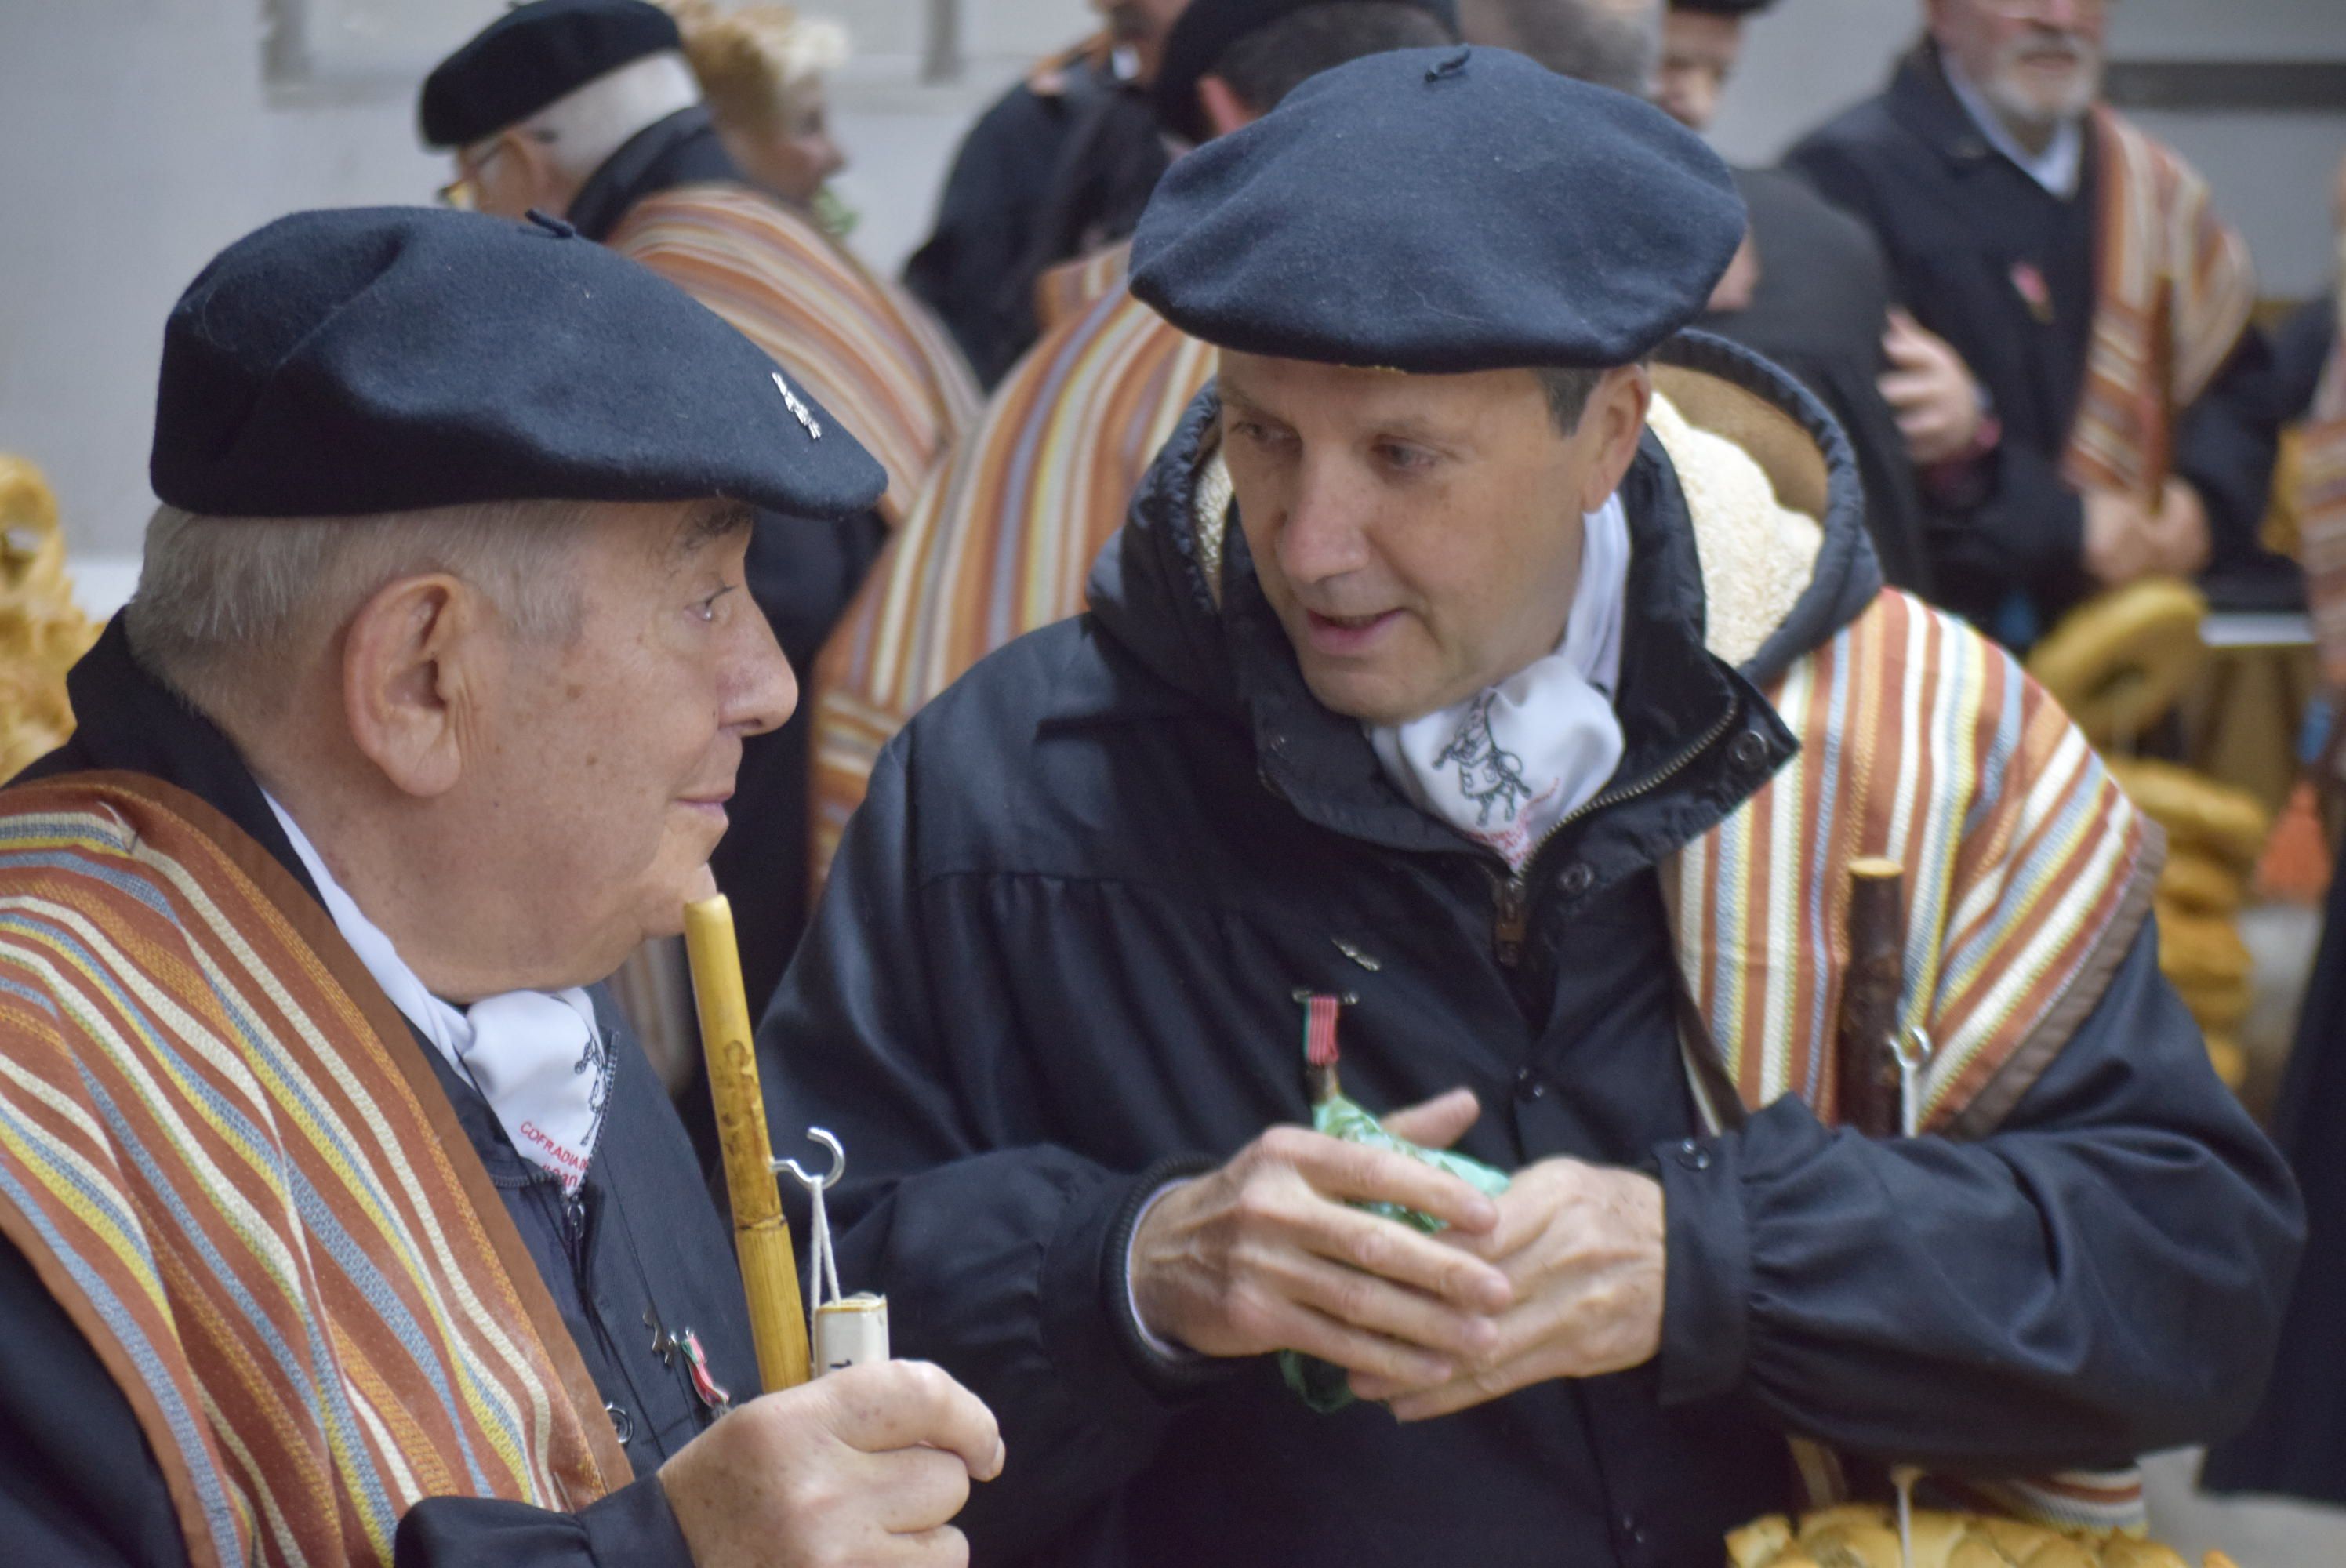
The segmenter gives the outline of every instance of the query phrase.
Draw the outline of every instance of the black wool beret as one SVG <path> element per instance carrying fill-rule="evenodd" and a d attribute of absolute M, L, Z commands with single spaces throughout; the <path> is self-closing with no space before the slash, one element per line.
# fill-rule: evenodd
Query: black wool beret
<path fill-rule="evenodd" d="M 1669 0 L 1668 10 L 1738 17 L 1746 17 L 1770 7 L 1775 0 Z"/>
<path fill-rule="evenodd" d="M 508 10 L 435 67 L 423 85 L 419 105 L 420 131 L 425 144 L 437 149 L 467 146 L 518 123 L 593 80 L 645 56 L 682 47 L 679 27 L 668 13 L 642 0 L 533 0 Z"/>
<path fill-rule="evenodd" d="M 1204 142 L 1209 134 L 1197 101 L 1197 84 L 1220 62 L 1225 53 L 1243 37 L 1303 10 L 1353 0 L 1189 0 L 1168 33 L 1158 72 L 1151 86 L 1151 101 L 1159 126 L 1193 143 Z M 1427 12 L 1445 25 L 1454 37 L 1459 29 L 1455 0 L 1389 0 Z"/>
<path fill-rule="evenodd" d="M 835 518 L 869 507 L 886 483 L 878 462 L 755 345 L 672 284 L 551 219 L 523 225 L 487 216 L 417 207 L 297 212 L 237 241 L 205 267 L 166 321 L 149 479 L 158 498 L 190 512 L 235 516 L 348 515 L 529 498 L 649 503 L 724 496 L 796 514 Z"/>
<path fill-rule="evenodd" d="M 1450 47 L 1377 54 L 1311 77 L 1269 115 L 1175 161 L 1140 218 L 1131 250 L 1131 290 L 1180 329 L 1217 346 L 1271 356 L 1428 373 L 1512 367 L 1607 368 L 1637 361 L 1700 312 L 1744 236 L 1745 213 L 1726 166 L 1697 137 L 1647 103 L 1564 76 L 1504 49 Z"/>

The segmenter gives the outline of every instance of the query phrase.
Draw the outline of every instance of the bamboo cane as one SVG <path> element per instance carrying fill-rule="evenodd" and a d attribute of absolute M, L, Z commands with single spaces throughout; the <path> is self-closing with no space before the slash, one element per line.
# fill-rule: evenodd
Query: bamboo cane
<path fill-rule="evenodd" d="M 1904 921 L 1902 869 L 1897 861 L 1862 857 L 1851 862 L 1847 923 L 1849 958 L 1839 1013 L 1838 1072 L 1839 1122 L 1876 1138 L 1889 1136 L 1895 1129 L 1900 1082 L 1895 1044 L 1903 974 Z"/>
<path fill-rule="evenodd" d="M 801 1385 L 809 1380 L 810 1351 L 794 1250 L 770 1163 L 772 1156 L 729 901 L 720 894 L 688 904 L 685 910 L 687 949 L 719 1131 L 740 1261 L 762 1388 L 769 1392 Z"/>

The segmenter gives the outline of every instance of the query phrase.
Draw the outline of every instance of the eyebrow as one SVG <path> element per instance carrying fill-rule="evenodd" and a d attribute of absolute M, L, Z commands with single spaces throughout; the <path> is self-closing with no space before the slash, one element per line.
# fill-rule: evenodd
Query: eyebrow
<path fill-rule="evenodd" d="M 676 533 L 671 545 L 670 555 L 678 560 L 691 555 L 712 544 L 750 530 L 755 524 L 756 511 L 745 502 L 723 499 L 712 502 L 690 514 Z"/>

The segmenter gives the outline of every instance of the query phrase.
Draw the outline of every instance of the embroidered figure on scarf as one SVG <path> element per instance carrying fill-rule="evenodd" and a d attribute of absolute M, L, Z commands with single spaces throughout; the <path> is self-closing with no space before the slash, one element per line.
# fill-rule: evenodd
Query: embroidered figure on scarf
<path fill-rule="evenodd" d="M 1477 826 L 1487 826 L 1493 809 L 1499 810 L 1503 822 L 1510 821 L 1534 792 L 1523 774 L 1522 759 L 1496 744 L 1488 716 L 1496 693 L 1485 692 L 1471 708 L 1455 736 L 1433 760 L 1437 770 L 1454 762 L 1459 769 L 1463 796 L 1478 808 Z"/>
<path fill-rule="evenodd" d="M 599 1030 L 590 1028 L 580 1058 L 574 1066 L 574 1075 L 590 1073 L 594 1075 L 588 1100 L 589 1124 L 583 1145 L 590 1151 L 596 1143 L 607 1104 L 614 1074 L 611 1039 Z"/>

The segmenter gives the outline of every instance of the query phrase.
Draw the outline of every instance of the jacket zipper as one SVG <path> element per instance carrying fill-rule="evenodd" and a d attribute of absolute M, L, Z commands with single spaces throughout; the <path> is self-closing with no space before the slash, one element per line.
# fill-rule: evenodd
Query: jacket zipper
<path fill-rule="evenodd" d="M 1740 717 L 1740 702 L 1732 702 L 1712 727 L 1661 767 L 1636 782 L 1604 790 L 1563 817 L 1541 836 L 1520 872 L 1502 876 L 1494 873 L 1494 952 L 1500 965 L 1511 969 L 1518 965 L 1528 933 L 1533 874 L 1550 844 L 1565 829 L 1596 812 L 1647 795 L 1680 773 L 1733 728 Z"/>

